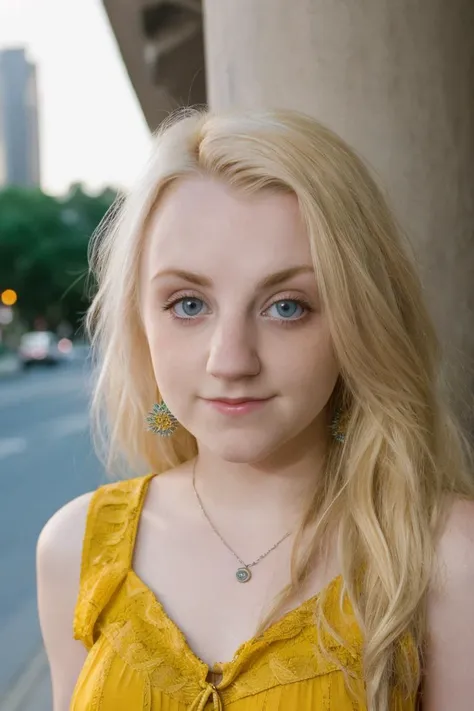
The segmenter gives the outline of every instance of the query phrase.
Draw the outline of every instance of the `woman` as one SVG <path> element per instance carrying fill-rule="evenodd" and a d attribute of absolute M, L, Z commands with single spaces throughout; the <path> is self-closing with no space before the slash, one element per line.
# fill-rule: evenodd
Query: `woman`
<path fill-rule="evenodd" d="M 230 708 L 234 711 L 385 709 L 436 711 L 473 708 L 474 608 L 471 591 L 474 583 L 474 491 L 466 441 L 449 409 L 442 386 L 440 352 L 415 271 L 384 200 L 365 167 L 342 140 L 310 118 L 291 112 L 264 112 L 224 116 L 188 111 L 165 125 L 157 135 L 145 176 L 99 233 L 93 253 L 98 289 L 87 319 L 100 366 L 93 404 L 100 442 L 107 444 L 107 468 L 115 475 L 121 462 L 128 466 L 126 478 L 67 504 L 45 527 L 37 547 L 40 618 L 53 679 L 54 710 L 175 711 Z"/>

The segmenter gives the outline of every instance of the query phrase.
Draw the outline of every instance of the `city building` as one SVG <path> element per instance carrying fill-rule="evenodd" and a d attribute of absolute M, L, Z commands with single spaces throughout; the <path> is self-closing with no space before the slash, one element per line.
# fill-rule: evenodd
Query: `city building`
<path fill-rule="evenodd" d="M 12 185 L 28 187 L 40 186 L 40 162 L 36 73 L 36 67 L 27 58 L 23 48 L 0 50 L 0 185 Z"/>

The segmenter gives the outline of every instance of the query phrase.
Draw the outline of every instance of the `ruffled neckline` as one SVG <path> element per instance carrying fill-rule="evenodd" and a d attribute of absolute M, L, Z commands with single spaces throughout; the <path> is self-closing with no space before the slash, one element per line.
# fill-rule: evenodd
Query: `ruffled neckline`
<path fill-rule="evenodd" d="M 158 597 L 136 572 L 131 566 L 126 575 L 138 593 L 144 595 L 147 599 L 147 609 L 152 611 L 151 616 L 154 620 L 158 619 L 171 635 L 178 650 L 186 657 L 195 671 L 203 682 L 208 678 L 209 672 L 223 676 L 216 686 L 217 690 L 227 687 L 238 675 L 242 667 L 250 663 L 252 657 L 256 656 L 274 642 L 289 640 L 299 635 L 304 628 L 315 625 L 313 617 L 315 605 L 321 596 L 327 597 L 333 600 L 338 597 L 343 583 L 342 573 L 336 576 L 323 588 L 317 593 L 304 601 L 296 607 L 291 609 L 270 625 L 259 635 L 252 637 L 240 644 L 231 660 L 215 663 L 211 666 L 201 659 L 198 654 L 194 652 L 185 634 L 179 626 L 169 615 Z"/>

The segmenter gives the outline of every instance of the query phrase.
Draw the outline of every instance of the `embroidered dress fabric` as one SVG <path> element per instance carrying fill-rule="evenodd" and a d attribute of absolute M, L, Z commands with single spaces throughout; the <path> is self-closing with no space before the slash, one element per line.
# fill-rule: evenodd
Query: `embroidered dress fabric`
<path fill-rule="evenodd" d="M 133 552 L 139 519 L 149 482 L 154 475 L 149 475 L 100 487 L 93 496 L 88 513 L 82 560 L 80 588 L 74 617 L 74 637 L 87 647 L 88 655 L 77 682 L 70 706 L 71 711 L 335 711 L 366 711 L 362 675 L 362 637 L 340 576 L 329 583 L 322 599 L 325 615 L 343 642 L 322 632 L 328 655 L 322 655 L 318 648 L 318 627 L 313 619 L 316 595 L 285 615 L 262 634 L 242 644 L 231 661 L 210 668 L 193 653 L 178 626 L 171 620 L 155 595 L 132 569 Z M 415 711 L 416 699 L 403 699 L 395 694 L 393 711 Z M 349 693 L 345 685 L 341 664 L 355 675 L 355 696 Z M 211 671 L 222 677 L 216 686 L 207 680 Z"/>

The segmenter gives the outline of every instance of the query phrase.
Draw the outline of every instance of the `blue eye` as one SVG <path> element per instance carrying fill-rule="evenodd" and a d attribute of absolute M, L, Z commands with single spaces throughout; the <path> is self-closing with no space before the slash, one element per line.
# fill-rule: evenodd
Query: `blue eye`
<path fill-rule="evenodd" d="M 276 308 L 278 313 L 277 317 L 282 318 L 285 320 L 295 319 L 301 318 L 305 309 L 303 305 L 299 301 L 290 299 L 285 299 L 276 302 L 271 306 L 269 310 L 272 308 Z"/>
<path fill-rule="evenodd" d="M 277 313 L 271 316 L 271 320 L 283 325 L 287 324 L 289 325 L 301 321 L 313 310 L 308 302 L 298 299 L 280 299 L 272 304 L 266 309 L 265 313 L 269 313 L 271 309 L 276 309 Z M 183 321 L 190 321 L 199 316 L 205 315 L 206 302 L 199 298 L 192 295 L 188 295 L 167 303 L 162 307 L 164 311 L 168 311 L 173 318 Z"/>
<path fill-rule="evenodd" d="M 195 297 L 185 297 L 176 302 L 172 305 L 178 318 L 190 318 L 200 314 L 200 311 L 204 303 L 202 300 Z M 184 314 L 177 313 L 177 307 L 182 306 Z"/>

